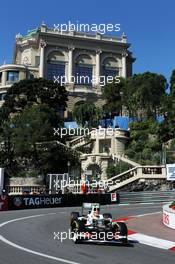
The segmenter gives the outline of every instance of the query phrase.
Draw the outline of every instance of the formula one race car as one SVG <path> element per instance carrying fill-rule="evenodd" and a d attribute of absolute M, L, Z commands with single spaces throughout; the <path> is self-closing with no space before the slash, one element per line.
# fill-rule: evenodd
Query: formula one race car
<path fill-rule="evenodd" d="M 127 236 L 128 234 L 128 230 L 126 224 L 122 222 L 112 221 L 112 216 L 110 213 L 106 213 L 100 214 L 100 205 L 97 203 L 83 203 L 82 210 L 82 215 L 78 212 L 72 212 L 71 215 L 70 222 L 72 238 L 75 243 L 80 243 L 84 241 L 106 243 L 117 243 L 119 242 L 123 244 L 127 244 L 128 242 Z"/>

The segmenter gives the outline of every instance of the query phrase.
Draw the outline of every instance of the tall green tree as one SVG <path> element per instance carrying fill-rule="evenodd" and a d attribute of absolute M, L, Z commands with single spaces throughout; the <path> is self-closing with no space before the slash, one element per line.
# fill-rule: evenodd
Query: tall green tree
<path fill-rule="evenodd" d="M 158 132 L 159 126 L 157 122 L 152 120 L 153 119 L 149 119 L 142 121 L 138 122 L 134 122 L 130 124 L 130 140 L 126 150 L 125 153 L 130 159 L 135 161 L 143 165 L 151 165 L 160 164 L 161 162 L 161 157 L 162 145 L 160 141 L 158 139 Z"/>
<path fill-rule="evenodd" d="M 170 91 L 174 96 L 175 94 L 175 68 L 172 72 L 170 79 Z"/>
<path fill-rule="evenodd" d="M 102 112 L 100 108 L 95 106 L 95 104 L 91 102 L 82 102 L 80 103 L 75 105 L 73 111 L 73 117 L 77 122 L 79 124 L 83 126 L 87 125 L 88 126 L 97 126 L 98 124 L 98 122 L 102 116 Z"/>
<path fill-rule="evenodd" d="M 77 163 L 78 155 L 58 142 L 65 142 L 58 135 L 54 135 L 54 128 L 57 129 L 63 127 L 63 119 L 59 116 L 66 107 L 67 95 L 65 88 L 53 82 L 42 79 L 35 79 L 33 80 L 25 80 L 15 84 L 8 90 L 4 105 L 0 110 L 1 121 L 0 124 L 0 159 L 1 165 L 5 166 L 12 175 L 18 175 L 22 173 L 26 175 L 33 170 L 37 174 L 41 172 L 49 173 L 54 172 L 67 171 L 67 160 Z"/>
<path fill-rule="evenodd" d="M 160 142 L 164 142 L 164 143 L 174 138 L 175 138 L 175 96 L 171 93 L 165 96 L 163 101 L 162 104 L 162 113 L 164 117 L 164 118 L 163 122 L 160 123 L 158 133 Z"/>
<path fill-rule="evenodd" d="M 105 103 L 103 107 L 105 113 L 111 113 L 111 116 L 120 115 L 122 112 L 122 96 L 123 88 L 125 84 L 125 80 L 122 78 L 120 78 L 120 82 L 118 83 L 114 83 L 116 82 L 106 84 L 103 89 L 103 95 L 102 93 L 103 98 L 105 101 Z"/>
<path fill-rule="evenodd" d="M 45 104 L 56 111 L 64 111 L 67 105 L 68 95 L 66 89 L 58 84 L 41 78 L 37 79 L 38 78 L 31 80 L 23 80 L 13 85 L 8 89 L 6 97 L 5 102 L 0 110 L 0 122 L 8 118 L 8 116 L 16 113 L 22 112 L 25 107 L 30 106 L 34 104 L 36 105 Z"/>
<path fill-rule="evenodd" d="M 165 95 L 166 87 L 166 80 L 164 76 L 162 75 L 155 74 L 155 73 L 146 72 L 142 74 L 136 74 L 126 80 L 123 91 L 123 104 L 124 104 L 128 111 L 130 116 L 134 117 L 138 117 L 139 119 L 152 117 L 155 119 L 158 114 L 160 113 L 162 97 Z"/>

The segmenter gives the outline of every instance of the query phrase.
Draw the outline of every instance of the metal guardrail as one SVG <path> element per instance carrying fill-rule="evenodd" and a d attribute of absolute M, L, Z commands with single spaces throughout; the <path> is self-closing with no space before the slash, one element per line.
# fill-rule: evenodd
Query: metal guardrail
<path fill-rule="evenodd" d="M 120 204 L 126 204 L 145 203 L 158 203 L 171 202 L 175 200 L 175 190 L 171 190 L 173 191 L 150 191 L 132 192 L 119 192 L 120 196 Z"/>

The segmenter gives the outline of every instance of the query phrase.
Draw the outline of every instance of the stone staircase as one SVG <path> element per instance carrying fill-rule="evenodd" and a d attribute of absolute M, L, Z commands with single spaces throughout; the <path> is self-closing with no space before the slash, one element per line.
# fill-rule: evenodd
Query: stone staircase
<path fill-rule="evenodd" d="M 128 163 L 132 168 L 111 178 L 105 181 L 108 183 L 110 193 L 111 192 L 120 189 L 125 186 L 129 185 L 135 182 L 142 180 L 154 180 L 152 179 L 159 180 L 166 179 L 166 170 L 165 166 L 143 166 L 129 159 L 123 155 L 112 154 L 112 155 L 105 153 L 85 154 L 81 153 L 85 160 L 84 163 L 84 167 L 86 167 L 91 163 L 100 163 L 99 159 L 103 160 L 108 157 L 108 158 L 112 158 L 115 163 L 122 161 Z M 93 140 L 95 140 L 94 131 L 92 128 L 88 136 L 79 136 L 68 142 L 67 143 L 67 147 L 70 147 L 71 149 L 75 149 L 82 146 L 89 144 Z M 90 161 L 93 160 L 92 162 Z"/>
<path fill-rule="evenodd" d="M 72 140 L 67 142 L 67 146 L 73 149 L 75 149 L 79 147 L 84 146 L 88 144 L 92 141 L 91 136 L 91 135 L 93 132 L 93 130 L 89 132 L 89 135 L 85 136 L 84 135 L 80 136 L 78 136 Z"/>
<path fill-rule="evenodd" d="M 114 159 L 117 163 L 117 161 L 122 161 L 127 163 L 133 166 L 133 167 L 137 167 L 142 165 L 140 164 L 135 162 L 129 159 L 124 156 L 120 155 L 113 155 L 113 161 Z"/>
<path fill-rule="evenodd" d="M 107 181 L 108 183 L 110 193 L 111 192 L 123 187 L 127 185 L 133 183 L 131 182 L 137 181 L 141 179 L 166 179 L 166 170 L 165 166 L 137 166 L 117 175 L 111 178 Z"/>

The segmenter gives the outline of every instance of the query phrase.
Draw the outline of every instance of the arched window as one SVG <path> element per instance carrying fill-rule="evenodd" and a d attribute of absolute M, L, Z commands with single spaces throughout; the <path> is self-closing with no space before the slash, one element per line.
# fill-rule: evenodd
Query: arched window
<path fill-rule="evenodd" d="M 7 71 L 7 81 L 12 82 L 18 82 L 19 80 L 19 71 Z"/>
<path fill-rule="evenodd" d="M 105 75 L 106 79 L 109 75 L 110 76 L 114 77 L 119 76 L 119 69 L 117 60 L 115 58 L 109 57 L 111 58 L 107 58 L 103 61 L 102 68 L 103 66 L 102 72 L 104 77 Z"/>
<path fill-rule="evenodd" d="M 92 60 L 90 56 L 85 54 L 79 56 L 78 57 L 75 62 L 74 76 L 75 78 L 75 84 L 80 85 L 88 85 L 92 86 L 92 73 L 93 69 Z"/>
<path fill-rule="evenodd" d="M 91 171 L 91 174 L 93 174 L 88 176 L 87 174 L 87 179 L 90 183 L 91 180 L 94 180 L 99 181 L 100 180 L 100 176 L 102 172 L 100 166 L 97 164 L 89 164 L 87 168 L 87 171 Z M 94 186 L 94 190 L 95 192 L 98 186 L 98 183 L 96 187 L 96 185 Z"/>
<path fill-rule="evenodd" d="M 5 99 L 6 93 L 0 93 L 0 101 L 4 101 Z"/>
<path fill-rule="evenodd" d="M 50 53 L 47 59 L 47 79 L 50 80 L 55 80 L 55 77 L 58 81 L 58 77 L 65 76 L 65 59 L 64 54 L 58 51 L 53 51 L 55 52 Z"/>

